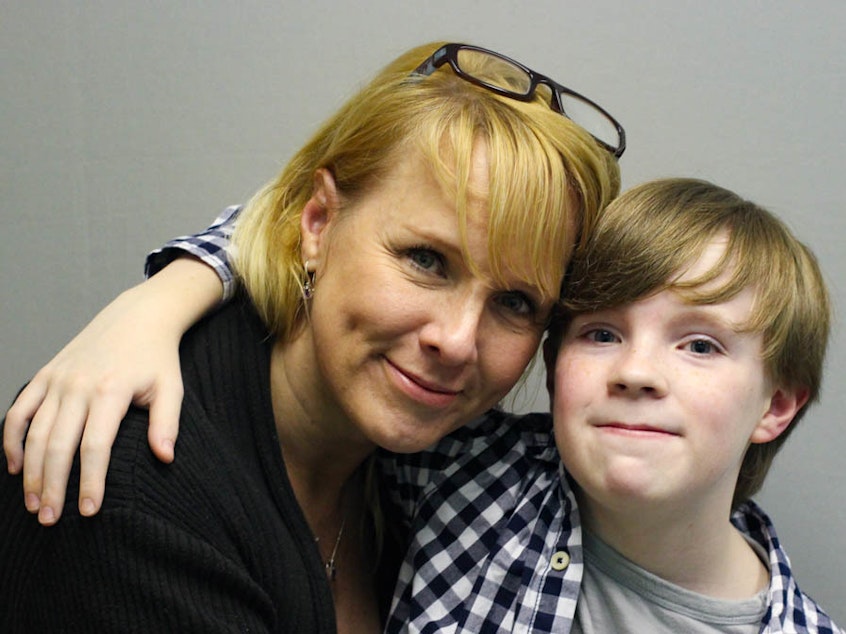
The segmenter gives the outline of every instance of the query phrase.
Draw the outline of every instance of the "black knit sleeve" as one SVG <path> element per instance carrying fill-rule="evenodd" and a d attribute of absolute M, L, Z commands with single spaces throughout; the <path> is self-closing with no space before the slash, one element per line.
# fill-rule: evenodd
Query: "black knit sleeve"
<path fill-rule="evenodd" d="M 250 578 L 245 568 L 214 549 L 200 536 L 156 517 L 124 508 L 102 512 L 93 518 L 67 517 L 51 528 L 39 527 L 35 518 L 19 512 L 0 525 L 0 539 L 4 569 L 0 582 L 0 631 L 9 633 L 40 632 L 274 632 L 274 611 L 266 593 Z M 3 508 L 9 510 L 8 497 L 3 489 Z M 18 499 L 13 506 L 23 508 Z M 14 548 L 15 556 L 5 550 Z"/>

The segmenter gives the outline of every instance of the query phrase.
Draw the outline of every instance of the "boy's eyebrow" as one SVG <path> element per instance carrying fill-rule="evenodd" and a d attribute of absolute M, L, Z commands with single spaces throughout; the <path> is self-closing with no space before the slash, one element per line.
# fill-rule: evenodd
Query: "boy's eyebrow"
<path fill-rule="evenodd" d="M 685 305 L 684 309 L 675 316 L 674 321 L 692 321 L 701 322 L 714 327 L 731 331 L 738 334 L 742 334 L 749 331 L 746 325 L 751 317 L 751 310 L 746 321 L 740 322 L 732 321 L 725 318 L 716 310 L 721 304 L 712 304 L 694 303 L 690 302 Z"/>
<path fill-rule="evenodd" d="M 688 322 L 692 321 L 738 334 L 743 334 L 749 332 L 747 325 L 752 316 L 752 311 L 747 316 L 747 320 L 741 322 L 731 321 L 722 316 L 717 310 L 723 303 L 697 303 L 681 297 L 683 304 L 681 309 L 673 317 L 671 322 Z M 624 310 L 629 305 L 640 300 L 635 300 L 634 302 L 613 306 L 608 306 L 594 310 L 573 314 L 570 319 L 571 323 L 577 320 L 592 319 L 596 318 L 601 320 L 602 316 L 609 316 Z"/>

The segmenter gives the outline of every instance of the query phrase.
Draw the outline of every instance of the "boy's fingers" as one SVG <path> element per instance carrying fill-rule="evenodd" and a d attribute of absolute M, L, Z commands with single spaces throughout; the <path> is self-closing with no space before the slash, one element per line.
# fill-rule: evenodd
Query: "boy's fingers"
<path fill-rule="evenodd" d="M 100 509 L 104 496 L 105 484 L 112 447 L 120 425 L 127 412 L 130 397 L 126 394 L 111 393 L 102 395 L 91 404 L 80 447 L 80 484 L 78 504 L 81 515 L 90 516 L 96 514 Z"/>
<path fill-rule="evenodd" d="M 24 442 L 31 420 L 43 402 L 47 391 L 47 382 L 35 377 L 20 393 L 6 415 L 3 433 L 3 445 L 9 473 L 16 474 L 20 472 L 23 467 L 24 455 Z"/>
<path fill-rule="evenodd" d="M 152 450 L 158 459 L 166 464 L 174 460 L 174 449 L 179 429 L 179 419 L 183 395 L 183 388 L 181 377 L 178 373 L 174 379 L 163 382 L 168 387 L 158 389 L 156 396 L 150 403 L 150 424 L 148 432 L 148 440 Z"/>
<path fill-rule="evenodd" d="M 43 453 L 44 459 L 42 467 L 42 489 L 40 497 L 39 522 L 45 525 L 51 525 L 58 521 L 63 511 L 67 485 L 70 472 L 88 412 L 87 400 L 81 396 L 66 396 L 60 403 Z M 26 464 L 30 459 L 29 447 L 27 443 Z"/>
<path fill-rule="evenodd" d="M 40 507 L 43 483 L 43 471 L 46 448 L 58 408 L 58 399 L 49 393 L 43 401 L 32 419 L 26 435 L 26 442 L 23 463 L 23 483 L 25 504 L 27 509 L 33 513 L 38 512 Z"/>

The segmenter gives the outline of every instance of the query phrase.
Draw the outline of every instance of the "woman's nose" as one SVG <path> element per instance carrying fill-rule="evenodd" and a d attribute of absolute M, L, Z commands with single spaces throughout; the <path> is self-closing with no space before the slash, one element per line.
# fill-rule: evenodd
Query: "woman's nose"
<path fill-rule="evenodd" d="M 421 345 L 437 356 L 441 362 L 447 365 L 471 364 L 476 362 L 478 355 L 478 342 L 485 305 L 484 300 L 471 295 L 450 298 L 431 308 L 431 317 L 420 333 Z"/>

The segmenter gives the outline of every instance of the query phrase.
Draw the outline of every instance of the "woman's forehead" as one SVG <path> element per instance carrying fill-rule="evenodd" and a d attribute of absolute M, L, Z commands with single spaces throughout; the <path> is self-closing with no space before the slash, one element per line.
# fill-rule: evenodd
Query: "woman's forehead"
<path fill-rule="evenodd" d="M 575 188 L 567 188 L 563 201 L 551 202 L 537 182 L 533 190 L 543 192 L 544 199 L 539 200 L 513 185 L 514 170 L 491 169 L 490 160 L 494 160 L 485 139 L 477 135 L 471 146 L 459 149 L 441 144 L 435 146 L 416 143 L 406 144 L 387 173 L 374 184 L 377 189 L 386 186 L 409 193 L 407 202 L 425 207 L 449 208 L 457 228 L 458 237 L 471 268 L 477 264 L 490 268 L 492 277 L 500 284 L 508 280 L 539 288 L 544 296 L 557 297 L 565 266 L 572 252 L 578 230 L 579 195 Z M 414 214 L 421 229 L 432 223 L 435 215 Z"/>

